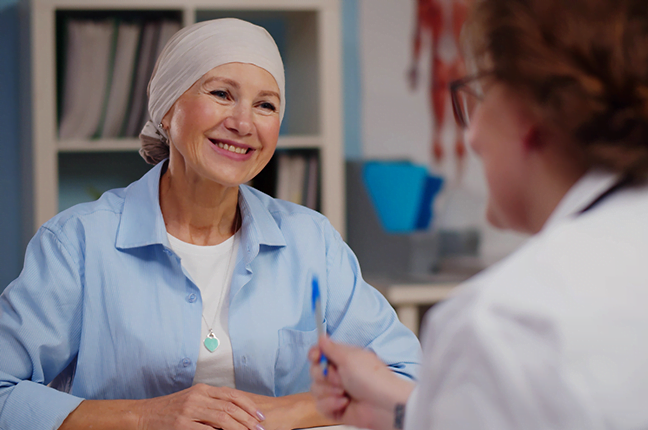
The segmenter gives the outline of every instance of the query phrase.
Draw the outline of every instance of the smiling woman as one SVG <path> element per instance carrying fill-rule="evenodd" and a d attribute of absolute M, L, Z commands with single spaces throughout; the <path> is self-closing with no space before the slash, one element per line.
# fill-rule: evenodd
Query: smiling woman
<path fill-rule="evenodd" d="M 26 416 L 32 429 L 119 428 L 158 429 L 207 428 L 266 430 L 311 427 L 333 423 L 317 413 L 310 393 L 307 354 L 322 329 L 335 339 L 372 349 L 391 370 L 407 379 L 416 377 L 420 352 L 419 340 L 400 323 L 388 302 L 362 279 L 356 257 L 324 216 L 309 209 L 271 197 L 244 185 L 261 171 L 275 151 L 285 107 L 283 64 L 274 41 L 264 29 L 236 19 L 219 19 L 192 25 L 174 35 L 160 55 L 149 85 L 149 121 L 141 132 L 142 156 L 155 167 L 127 188 L 108 191 L 96 202 L 74 206 L 45 223 L 28 246 L 24 270 L 0 298 L 0 428 L 22 428 Z M 311 305 L 311 280 L 319 278 L 323 314 L 318 319 Z"/>

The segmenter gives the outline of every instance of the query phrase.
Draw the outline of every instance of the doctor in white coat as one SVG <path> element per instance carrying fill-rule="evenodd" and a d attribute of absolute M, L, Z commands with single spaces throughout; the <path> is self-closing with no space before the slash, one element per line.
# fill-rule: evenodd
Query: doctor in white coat
<path fill-rule="evenodd" d="M 451 85 L 457 121 L 466 128 L 468 141 L 483 163 L 489 189 L 488 220 L 495 226 L 534 234 L 519 251 L 473 278 L 426 316 L 423 333 L 423 370 L 417 387 L 395 376 L 372 353 L 324 339 L 311 351 L 313 390 L 321 413 L 362 428 L 422 430 L 505 429 L 648 429 L 648 174 L 648 10 L 645 0 L 484 0 L 476 2 L 464 34 L 467 46 L 475 61 L 477 72 Z M 328 376 L 323 376 L 319 359 L 321 352 L 329 358 Z"/>

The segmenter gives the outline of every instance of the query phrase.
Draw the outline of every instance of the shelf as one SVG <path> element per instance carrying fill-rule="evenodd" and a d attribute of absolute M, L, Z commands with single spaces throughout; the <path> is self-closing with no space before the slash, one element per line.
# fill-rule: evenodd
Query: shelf
<path fill-rule="evenodd" d="M 58 157 L 59 172 L 58 185 L 58 211 L 64 210 L 76 204 L 95 200 L 102 193 L 110 189 L 125 187 L 145 174 L 151 167 L 135 151 L 127 151 L 121 152 L 113 151 L 111 152 L 59 152 Z"/>
<path fill-rule="evenodd" d="M 171 0 L 112 0 L 108 1 L 70 0 L 36 0 L 40 6 L 48 6 L 63 9 L 87 9 L 102 10 L 125 9 L 148 9 L 183 8 L 215 10 L 230 9 L 275 10 L 281 11 L 288 10 L 316 10 L 321 9 L 323 4 L 331 0 L 215 0 L 191 0 L 187 1 Z"/>
<path fill-rule="evenodd" d="M 57 146 L 59 152 L 101 152 L 124 151 L 138 151 L 140 148 L 140 143 L 139 139 L 133 138 L 124 138 L 122 139 L 112 139 L 90 140 L 59 140 Z"/>
<path fill-rule="evenodd" d="M 279 139 L 277 147 L 279 149 L 318 149 L 322 147 L 323 143 L 322 139 L 318 136 L 298 135 L 293 136 L 279 136 Z"/>
<path fill-rule="evenodd" d="M 141 148 L 139 139 L 133 138 L 122 138 L 119 139 L 81 140 L 59 140 L 57 146 L 59 152 L 102 152 L 125 151 L 137 151 Z M 280 136 L 278 142 L 277 149 L 319 149 L 322 145 L 322 139 L 317 136 L 310 136 L 304 135 L 302 136 Z"/>

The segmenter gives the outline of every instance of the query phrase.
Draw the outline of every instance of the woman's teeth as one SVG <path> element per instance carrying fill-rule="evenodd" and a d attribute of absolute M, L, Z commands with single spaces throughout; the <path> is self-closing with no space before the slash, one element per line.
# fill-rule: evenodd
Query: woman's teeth
<path fill-rule="evenodd" d="M 244 148 L 236 147 L 232 145 L 225 144 L 221 142 L 218 142 L 217 145 L 222 149 L 232 152 L 236 153 L 243 154 L 247 153 L 248 150 Z"/>

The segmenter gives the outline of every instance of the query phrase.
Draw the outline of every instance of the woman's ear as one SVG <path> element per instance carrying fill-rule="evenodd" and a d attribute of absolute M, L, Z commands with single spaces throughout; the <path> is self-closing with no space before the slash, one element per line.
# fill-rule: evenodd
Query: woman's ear
<path fill-rule="evenodd" d="M 175 102 L 163 117 L 159 125 L 166 131 L 168 131 L 171 120 L 175 106 Z"/>

